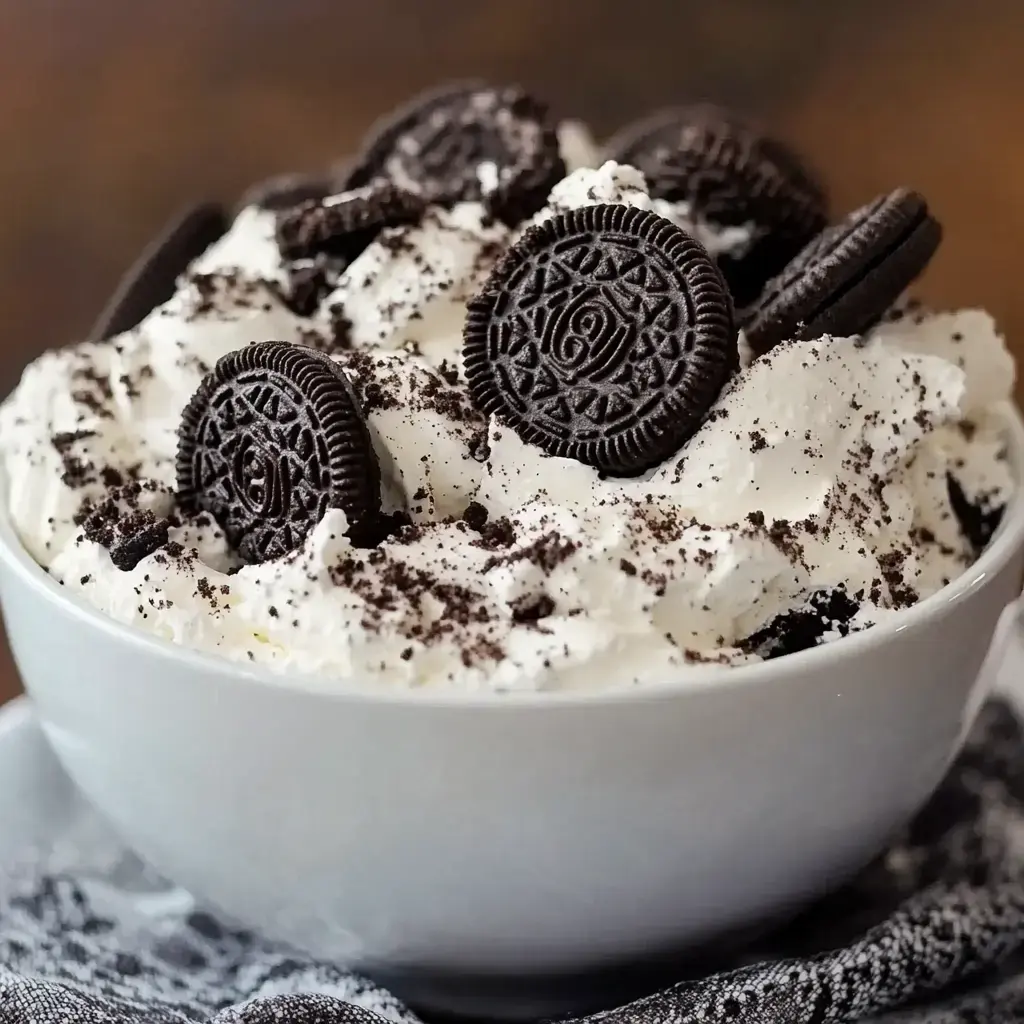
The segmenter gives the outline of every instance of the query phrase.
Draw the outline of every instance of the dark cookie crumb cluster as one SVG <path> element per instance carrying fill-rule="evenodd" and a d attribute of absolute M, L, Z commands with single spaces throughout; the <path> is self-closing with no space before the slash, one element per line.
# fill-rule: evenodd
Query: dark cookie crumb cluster
<path fill-rule="evenodd" d="M 529 595 L 517 599 L 512 602 L 512 621 L 518 624 L 538 624 L 544 619 L 554 614 L 556 607 L 554 600 L 547 594 Z"/>
<path fill-rule="evenodd" d="M 140 505 L 140 496 L 148 489 L 137 483 L 111 489 L 105 498 L 94 504 L 86 503 L 76 518 L 85 538 L 104 547 L 109 553 L 112 562 L 117 569 L 127 571 L 134 569 L 140 561 L 166 545 L 168 541 L 169 519 L 157 516 L 153 511 Z"/>
<path fill-rule="evenodd" d="M 519 561 L 530 562 L 548 574 L 573 556 L 579 547 L 577 542 L 560 534 L 558 531 L 553 530 L 544 534 L 526 546 L 505 554 L 492 555 L 484 564 L 483 571 L 488 572 L 500 566 L 509 566 Z"/>
<path fill-rule="evenodd" d="M 491 551 L 500 551 L 512 547 L 516 542 L 516 527 L 508 517 L 499 517 L 499 518 L 482 523 L 477 530 L 480 535 L 479 539 L 472 542 L 475 546 Z"/>
<path fill-rule="evenodd" d="M 202 600 L 211 612 L 216 612 L 224 608 L 224 599 L 230 595 L 231 591 L 230 585 L 224 584 L 216 586 L 206 577 L 200 577 L 197 581 L 195 595 Z"/>
<path fill-rule="evenodd" d="M 330 291 L 340 271 L 338 267 L 334 266 L 326 259 L 318 259 L 302 265 L 294 265 L 290 268 L 289 281 L 290 288 L 281 292 L 282 302 L 298 316 L 308 318 L 314 314 Z"/>
<path fill-rule="evenodd" d="M 477 532 L 482 532 L 488 521 L 489 513 L 485 506 L 475 501 L 471 501 L 467 506 L 463 513 L 462 520 L 471 529 Z"/>
<path fill-rule="evenodd" d="M 740 649 L 749 654 L 755 654 L 767 660 L 809 649 L 817 645 L 831 632 L 844 637 L 850 632 L 850 620 L 859 612 L 859 604 L 842 589 L 813 594 L 804 607 L 783 613 L 762 629 L 752 634 L 740 643 Z"/>
<path fill-rule="evenodd" d="M 235 318 L 239 313 L 254 312 L 268 312 L 274 309 L 274 302 L 281 299 L 280 287 L 273 282 L 247 276 L 234 269 L 227 269 L 213 273 L 190 272 L 184 279 L 189 290 L 186 295 L 185 321 L 192 323 L 205 318 Z M 187 346 L 184 340 L 178 340 L 177 347 L 184 350 Z M 163 309 L 157 315 L 171 315 L 170 311 Z"/>
<path fill-rule="evenodd" d="M 393 361 L 365 349 L 354 349 L 339 355 L 339 362 L 345 370 L 355 392 L 364 415 L 384 410 L 402 408 L 402 376 L 393 368 Z"/>
<path fill-rule="evenodd" d="M 962 532 L 969 542 L 975 554 L 980 554 L 988 544 L 1001 523 L 1005 509 L 1004 504 L 986 508 L 984 503 L 969 500 L 962 486 L 952 474 L 947 474 L 947 486 L 951 507 L 958 521 Z"/>
<path fill-rule="evenodd" d="M 96 477 L 93 464 L 83 459 L 75 450 L 77 442 L 97 436 L 95 431 L 80 430 L 78 431 L 60 433 L 52 436 L 51 442 L 60 457 L 63 468 L 62 481 L 68 488 L 79 489 L 95 481 Z"/>

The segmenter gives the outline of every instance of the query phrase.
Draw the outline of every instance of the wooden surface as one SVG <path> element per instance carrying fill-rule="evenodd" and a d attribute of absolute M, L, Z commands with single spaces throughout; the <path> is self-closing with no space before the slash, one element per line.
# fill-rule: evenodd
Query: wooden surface
<path fill-rule="evenodd" d="M 4 342 L 0 349 L 0 386 L 6 391 L 27 359 L 82 332 L 152 228 L 181 203 L 203 194 L 230 196 L 256 176 L 322 161 L 348 150 L 371 120 L 420 86 L 467 73 L 522 81 L 566 112 L 586 117 L 600 133 L 657 104 L 699 97 L 719 99 L 763 116 L 801 146 L 825 176 L 840 210 L 901 183 L 923 190 L 945 223 L 947 239 L 921 290 L 938 303 L 986 305 L 999 317 L 1015 349 L 1024 357 L 1024 295 L 1020 253 L 1024 232 L 1024 5 L 1017 0 L 826 0 L 556 0 L 517 0 L 516 4 L 425 0 L 89 0 L 0 0 L 0 297 Z M 0 700 L 16 691 L 16 677 L 6 655 L 0 663 Z"/>

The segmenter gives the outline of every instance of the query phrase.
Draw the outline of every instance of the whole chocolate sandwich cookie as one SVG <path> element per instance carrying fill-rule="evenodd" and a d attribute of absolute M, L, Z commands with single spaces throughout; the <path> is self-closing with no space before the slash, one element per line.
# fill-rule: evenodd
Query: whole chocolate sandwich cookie
<path fill-rule="evenodd" d="M 930 313 L 902 297 L 940 243 L 938 220 L 919 194 L 898 189 L 828 227 L 823 190 L 800 157 L 735 114 L 694 106 L 646 121 L 610 142 L 604 162 L 583 127 L 552 121 L 544 105 L 514 86 L 461 83 L 421 98 L 378 127 L 339 184 L 335 172 L 254 192 L 225 229 L 217 206 L 184 223 L 90 340 L 47 354 L 29 366 L 0 411 L 0 449 L 9 515 L 27 551 L 71 594 L 121 622 L 205 652 L 339 687 L 443 689 L 459 692 L 600 690 L 652 685 L 796 652 L 891 620 L 970 570 L 1020 488 L 1006 454 L 1014 364 L 990 316 L 977 309 Z"/>
<path fill-rule="evenodd" d="M 282 341 L 254 344 L 222 357 L 183 411 L 177 461 L 178 495 L 183 509 L 209 511 L 223 528 L 228 539 L 248 563 L 272 560 L 296 549 L 331 507 L 345 511 L 354 540 L 372 533 L 379 510 L 379 476 L 376 460 L 354 392 L 341 367 L 318 353 Z"/>
<path fill-rule="evenodd" d="M 813 339 L 827 334 L 841 336 L 859 334 L 876 324 L 926 267 L 941 242 L 942 230 L 923 197 L 907 189 L 898 189 L 851 213 L 842 223 L 828 228 L 806 246 L 778 277 L 769 282 L 758 302 L 742 314 L 742 322 L 750 348 L 759 353 L 786 339 Z"/>
<path fill-rule="evenodd" d="M 736 337 L 729 294 L 718 270 L 698 242 L 661 216 L 624 205 L 585 206 L 535 226 L 506 254 L 480 294 L 469 303 L 466 321 L 464 362 L 469 388 L 479 408 L 508 422 L 523 439 L 549 451 L 619 475 L 637 475 L 677 451 L 710 409 L 736 359 Z"/>

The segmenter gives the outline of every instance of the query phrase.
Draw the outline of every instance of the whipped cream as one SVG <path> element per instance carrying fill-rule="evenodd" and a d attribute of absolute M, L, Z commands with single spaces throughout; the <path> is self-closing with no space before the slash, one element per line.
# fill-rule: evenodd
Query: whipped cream
<path fill-rule="evenodd" d="M 1016 488 L 1006 461 L 1003 427 L 1013 384 L 1013 363 L 990 317 L 980 311 L 929 314 L 910 307 L 861 337 L 785 342 L 758 359 L 746 357 L 697 432 L 678 454 L 638 480 L 604 479 L 589 466 L 548 455 L 472 405 L 460 370 L 466 302 L 520 232 L 491 222 L 478 203 L 431 209 L 415 226 L 387 229 L 335 278 L 312 314 L 300 317 L 288 300 L 292 270 L 275 243 L 273 212 L 242 209 L 229 233 L 190 267 L 173 298 L 126 335 L 45 354 L 30 366 L 0 412 L 0 453 L 7 476 L 9 513 L 28 551 L 64 586 L 110 617 L 189 647 L 318 679 L 322 686 L 449 688 L 463 691 L 593 689 L 663 682 L 710 663 L 728 666 L 770 655 L 779 622 L 810 609 L 835 625 L 821 640 L 873 624 L 939 589 L 969 566 L 978 552 L 952 509 L 948 478 L 981 514 L 1001 508 Z M 296 552 L 275 562 L 242 566 L 210 515 L 187 516 L 175 505 L 175 459 L 180 412 L 216 359 L 237 348 L 268 339 L 311 345 L 343 365 L 361 401 L 381 466 L 384 511 L 402 513 L 409 524 L 372 551 L 350 547 L 344 513 L 330 511 Z M 624 203 L 665 215 L 716 252 L 742 253 L 751 231 L 699 223 L 685 206 L 651 199 L 640 172 L 608 163 L 571 172 L 533 222 L 591 203 Z M 169 542 L 126 569 L 115 564 L 110 526 L 100 527 L 104 501 L 163 523 Z M 562 128 L 563 151 L 576 145 L 577 165 L 594 162 L 594 154 Z"/>
<path fill-rule="evenodd" d="M 635 168 L 608 160 L 595 172 L 570 174 L 552 189 L 547 206 L 517 231 L 516 238 L 529 227 L 573 209 L 596 204 L 621 204 L 652 211 L 669 220 L 698 240 L 711 255 L 727 254 L 739 258 L 748 250 L 754 238 L 754 225 L 726 226 L 715 225 L 699 217 L 687 202 L 674 202 L 650 197 L 643 174 Z"/>

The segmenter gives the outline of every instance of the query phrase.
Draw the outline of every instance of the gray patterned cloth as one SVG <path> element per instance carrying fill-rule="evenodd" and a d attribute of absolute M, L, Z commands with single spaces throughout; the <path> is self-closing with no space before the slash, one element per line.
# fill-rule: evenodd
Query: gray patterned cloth
<path fill-rule="evenodd" d="M 1000 699 L 986 705 L 966 746 L 942 787 L 900 841 L 848 888 L 810 910 L 761 948 L 743 951 L 731 968 L 587 1018 L 605 1024 L 680 1024 L 691 1021 L 731 1024 L 835 1024 L 873 1019 L 900 1024 L 995 1024 L 1024 1020 L 1024 731 L 1015 711 Z M 339 966 L 312 961 L 197 910 L 186 895 L 152 877 L 134 857 L 90 835 L 76 835 L 47 851 L 0 867 L 0 1024 L 362 1024 L 382 1018 L 413 1024 L 418 1018 L 370 981 Z"/>

